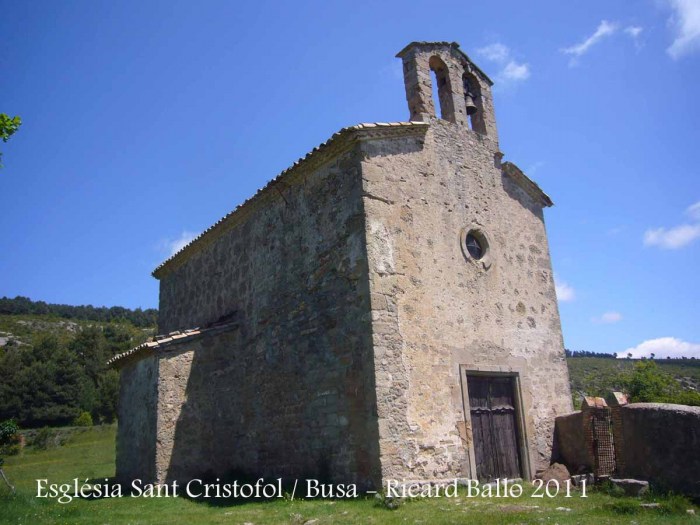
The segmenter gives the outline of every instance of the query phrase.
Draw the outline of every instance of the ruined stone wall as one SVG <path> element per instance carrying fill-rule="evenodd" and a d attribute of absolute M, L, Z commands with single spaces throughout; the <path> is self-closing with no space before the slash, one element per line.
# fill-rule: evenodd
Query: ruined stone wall
<path fill-rule="evenodd" d="M 557 417 L 555 425 L 555 436 L 556 452 L 553 459 L 568 466 L 572 473 L 577 473 L 583 471 L 592 471 L 594 462 L 589 453 L 589 449 L 585 435 L 585 428 L 582 411 L 577 411 L 573 413 Z"/>
<path fill-rule="evenodd" d="M 203 338 L 161 355 L 158 470 L 160 478 L 185 478 L 211 471 L 221 475 L 233 470 L 256 475 L 293 477 L 312 476 L 359 482 L 364 487 L 379 478 L 369 304 L 361 179 L 356 148 L 350 148 L 312 170 L 299 170 L 240 210 L 236 224 L 161 276 L 160 331 L 202 326 L 224 316 L 238 324 L 237 330 Z"/>
<path fill-rule="evenodd" d="M 155 480 L 156 425 L 158 370 L 157 362 L 154 356 L 147 356 L 139 360 L 127 362 L 121 370 L 117 418 L 118 422 L 116 445 L 116 473 L 118 481 L 129 483 L 134 479 L 141 479 L 149 482 Z"/>
<path fill-rule="evenodd" d="M 470 429 L 466 428 L 459 366 L 469 370 L 512 371 L 519 374 L 531 474 L 536 468 L 549 464 L 555 416 L 572 410 L 560 323 L 541 205 L 500 170 L 497 142 L 460 126 L 433 118 L 425 138 L 364 142 L 362 171 L 364 183 L 379 422 L 383 476 L 388 477 L 422 479 L 469 475 Z M 465 258 L 460 245 L 460 235 L 471 226 L 479 227 L 490 239 L 489 266 Z"/>
<path fill-rule="evenodd" d="M 653 482 L 661 488 L 684 492 L 699 497 L 700 491 L 700 408 L 681 405 L 654 403 L 634 403 L 620 408 L 622 431 L 615 436 L 623 435 L 621 441 L 615 443 L 615 452 L 619 459 L 620 476 L 648 480 Z"/>
<path fill-rule="evenodd" d="M 672 490 L 700 497 L 700 456 L 697 452 L 700 448 L 700 407 L 658 403 L 639 403 L 627 404 L 626 398 L 618 393 L 612 393 L 610 409 L 604 404 L 599 408 L 585 404 L 586 400 L 599 398 L 585 398 L 584 410 L 556 418 L 557 460 L 565 464 L 572 473 L 582 470 L 593 471 L 596 464 L 600 462 L 600 448 L 592 442 L 590 419 L 596 410 L 610 410 L 615 462 L 614 476 L 620 478 L 633 478 L 651 481 L 659 491 Z"/>

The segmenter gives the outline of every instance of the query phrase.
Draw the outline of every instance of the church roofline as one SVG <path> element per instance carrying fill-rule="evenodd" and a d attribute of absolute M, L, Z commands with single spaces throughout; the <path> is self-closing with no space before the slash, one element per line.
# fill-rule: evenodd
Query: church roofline
<path fill-rule="evenodd" d="M 550 197 L 516 165 L 513 163 L 508 161 L 501 164 L 503 172 L 516 182 L 523 189 L 540 203 L 544 207 L 552 207 L 554 204 Z"/>
<path fill-rule="evenodd" d="M 429 122 L 413 122 L 371 123 L 364 123 L 344 128 L 332 135 L 328 140 L 316 147 L 289 167 L 281 172 L 253 195 L 196 237 L 181 249 L 154 269 L 152 275 L 157 279 L 165 276 L 174 265 L 185 260 L 192 253 L 204 245 L 203 241 L 211 241 L 217 238 L 235 218 L 239 216 L 243 209 L 247 209 L 277 183 L 299 169 L 310 165 L 314 167 L 341 151 L 356 140 L 363 139 L 382 138 L 390 136 L 401 136 L 424 131 L 429 127 Z"/>
<path fill-rule="evenodd" d="M 463 57 L 471 66 L 475 70 L 488 82 L 491 87 L 494 83 L 489 76 L 484 73 L 482 69 L 477 66 L 464 51 L 462 51 L 458 42 L 437 41 L 433 42 L 427 41 L 413 41 L 406 46 L 395 56 L 402 59 L 404 54 L 414 47 L 421 47 L 434 46 L 449 47 L 450 49 L 455 51 Z"/>

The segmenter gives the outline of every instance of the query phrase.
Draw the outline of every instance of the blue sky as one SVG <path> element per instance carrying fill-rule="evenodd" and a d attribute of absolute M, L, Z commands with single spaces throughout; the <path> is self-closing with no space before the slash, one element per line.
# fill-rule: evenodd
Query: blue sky
<path fill-rule="evenodd" d="M 149 274 L 172 250 L 213 223 L 294 161 L 342 127 L 362 122 L 407 120 L 408 114 L 397 52 L 412 40 L 454 40 L 496 81 L 495 100 L 502 152 L 541 185 L 557 204 L 546 215 L 567 348 L 605 352 L 700 356 L 699 294 L 700 290 L 700 175 L 696 158 L 700 142 L 700 1 L 692 0 L 489 2 L 259 2 L 0 1 L 0 111 L 24 118 L 21 130 L 6 144 L 0 145 L 5 166 L 0 172 L 0 295 L 21 295 L 56 303 L 157 307 L 158 283 Z"/>

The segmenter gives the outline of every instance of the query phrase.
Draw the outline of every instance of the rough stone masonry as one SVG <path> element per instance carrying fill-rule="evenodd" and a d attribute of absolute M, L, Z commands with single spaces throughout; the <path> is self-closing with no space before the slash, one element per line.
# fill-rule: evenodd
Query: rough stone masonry
<path fill-rule="evenodd" d="M 414 42 L 401 51 L 410 116 L 409 122 L 364 124 L 343 129 L 288 169 L 156 269 L 153 274 L 160 282 L 159 332 L 167 334 L 111 360 L 121 371 L 116 473 L 120 480 L 181 481 L 209 474 L 321 479 L 375 489 L 390 479 L 435 480 L 467 477 L 485 479 L 506 473 L 530 479 L 538 468 L 549 465 L 555 417 L 573 410 L 543 212 L 552 201 L 515 165 L 501 160 L 491 93 L 492 81 L 452 42 Z M 436 82 L 441 113 L 436 117 L 431 83 Z"/>

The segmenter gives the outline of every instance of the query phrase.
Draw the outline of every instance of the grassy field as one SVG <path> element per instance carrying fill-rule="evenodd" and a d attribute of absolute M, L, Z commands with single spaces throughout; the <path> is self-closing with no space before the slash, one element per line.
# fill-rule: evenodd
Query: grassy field
<path fill-rule="evenodd" d="M 513 524 L 517 523 L 548 524 L 591 524 L 622 523 L 627 524 L 700 523 L 700 516 L 685 513 L 690 506 L 686 501 L 670 498 L 656 498 L 662 505 L 661 509 L 652 510 L 640 509 L 639 500 L 611 496 L 601 491 L 590 491 L 587 498 L 581 498 L 579 493 L 573 492 L 573 497 L 532 498 L 530 488 L 518 499 L 503 499 L 467 498 L 463 491 L 457 498 L 419 499 L 406 502 L 395 510 L 389 510 L 372 498 L 349 500 L 278 500 L 266 502 L 219 501 L 215 502 L 192 501 L 181 497 L 154 499 L 124 497 L 87 500 L 76 499 L 67 504 L 36 498 L 36 478 L 48 478 L 50 482 L 67 482 L 75 478 L 104 478 L 114 475 L 114 425 L 75 430 L 64 446 L 44 451 L 25 450 L 22 455 L 8 458 L 5 467 L 6 474 L 17 488 L 17 494 L 13 496 L 4 486 L 0 487 L 0 523 L 35 524 L 197 524 L 201 523 L 252 524 L 285 524 L 302 525 L 311 521 L 314 525 L 337 524 L 385 524 L 389 525 L 422 524 Z"/>

